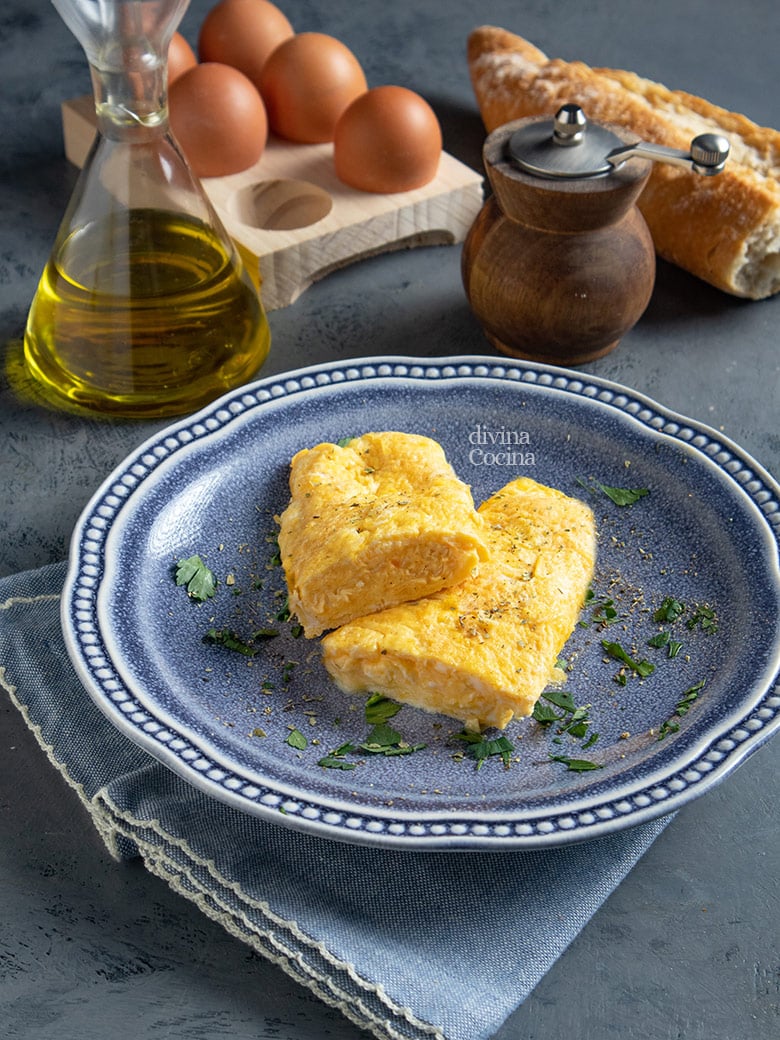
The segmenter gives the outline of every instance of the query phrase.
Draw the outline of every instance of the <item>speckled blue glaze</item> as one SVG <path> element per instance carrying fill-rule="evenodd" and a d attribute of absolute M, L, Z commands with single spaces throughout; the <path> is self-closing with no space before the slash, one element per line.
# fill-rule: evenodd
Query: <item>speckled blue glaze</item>
<path fill-rule="evenodd" d="M 673 811 L 719 782 L 780 726 L 780 573 L 778 567 L 780 490 L 756 462 L 724 437 L 621 386 L 580 373 L 529 363 L 466 357 L 431 361 L 393 357 L 322 365 L 259 381 L 233 393 L 145 442 L 105 481 L 85 510 L 74 532 L 62 616 L 67 647 L 88 692 L 121 731 L 206 793 L 244 810 L 334 839 L 420 849 L 544 847 L 590 838 Z M 599 525 L 599 557 L 594 593 L 612 598 L 620 618 L 605 630 L 586 611 L 564 654 L 571 664 L 568 686 L 577 705 L 590 704 L 592 747 L 523 719 L 505 731 L 515 749 L 509 769 L 493 757 L 478 770 L 455 738 L 459 725 L 406 707 L 392 721 L 410 743 L 426 743 L 425 749 L 404 757 L 364 756 L 353 771 L 326 770 L 316 763 L 328 751 L 368 735 L 361 700 L 340 695 L 321 668 L 318 643 L 295 637 L 289 623 L 275 619 L 284 595 L 281 569 L 272 565 L 274 518 L 286 504 L 289 459 L 300 447 L 383 428 L 435 436 L 478 502 L 520 473 L 590 501 Z M 651 615 L 667 595 L 716 609 L 719 631 L 712 636 L 677 621 L 672 637 L 684 645 L 675 659 L 646 643 L 659 627 Z M 215 598 L 198 606 L 173 581 L 175 560 L 199 553 L 221 580 Z M 208 628 L 229 628 L 243 636 L 270 625 L 279 631 L 252 659 L 203 641 Z M 652 676 L 616 682 L 617 662 L 606 659 L 601 643 L 606 637 L 656 664 Z M 594 482 L 649 490 L 631 507 L 619 508 L 593 486 Z M 550 755 L 588 758 L 602 768 L 575 774 Z M 673 714 L 683 692 L 704 680 L 698 697 L 684 717 Z M 293 726 L 308 739 L 301 751 L 285 743 Z M 674 716 L 680 729 L 659 741 L 660 726 Z"/>

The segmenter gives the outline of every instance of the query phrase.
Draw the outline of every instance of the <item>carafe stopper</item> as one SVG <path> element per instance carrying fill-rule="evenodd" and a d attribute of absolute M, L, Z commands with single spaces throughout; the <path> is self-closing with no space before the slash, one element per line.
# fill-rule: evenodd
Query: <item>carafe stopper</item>
<path fill-rule="evenodd" d="M 641 141 L 629 144 L 605 127 L 589 122 L 580 105 L 569 103 L 560 107 L 553 120 L 531 122 L 512 133 L 507 143 L 507 154 L 519 168 L 530 174 L 546 178 L 575 179 L 606 176 L 631 158 L 641 158 L 680 166 L 705 176 L 715 175 L 723 170 L 730 151 L 729 141 L 721 134 L 707 133 L 696 136 L 687 151 Z"/>

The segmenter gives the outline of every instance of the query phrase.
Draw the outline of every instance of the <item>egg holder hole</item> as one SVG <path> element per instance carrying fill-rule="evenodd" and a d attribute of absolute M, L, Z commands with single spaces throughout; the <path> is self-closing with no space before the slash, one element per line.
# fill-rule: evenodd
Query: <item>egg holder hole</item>
<path fill-rule="evenodd" d="M 365 193 L 349 187 L 336 177 L 331 144 L 295 144 L 271 137 L 259 161 L 240 174 L 202 179 L 205 192 L 260 286 L 265 310 L 272 311 L 292 304 L 306 288 L 330 273 L 364 258 L 405 248 L 461 243 L 484 204 L 483 176 L 443 151 L 437 176 L 421 188 L 394 194 Z M 65 155 L 75 166 L 82 167 L 94 139 L 96 119 L 92 95 L 64 101 L 61 107 Z"/>
<path fill-rule="evenodd" d="M 332 211 L 333 199 L 329 193 L 311 182 L 292 179 L 274 179 L 255 182 L 237 191 L 228 204 L 228 211 L 241 222 L 247 226 L 269 231 L 291 230 L 311 226 L 327 216 Z"/>

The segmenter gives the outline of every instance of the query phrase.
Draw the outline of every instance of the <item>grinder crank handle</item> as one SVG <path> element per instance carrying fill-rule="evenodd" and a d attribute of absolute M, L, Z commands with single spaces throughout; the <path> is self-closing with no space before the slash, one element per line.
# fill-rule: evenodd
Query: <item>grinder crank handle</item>
<path fill-rule="evenodd" d="M 692 141 L 689 152 L 646 142 L 639 142 L 614 149 L 606 155 L 606 161 L 615 168 L 629 159 L 635 157 L 658 161 L 690 169 L 699 174 L 706 176 L 716 175 L 723 170 L 730 151 L 730 143 L 724 136 L 714 133 L 707 133 L 696 136 Z"/>

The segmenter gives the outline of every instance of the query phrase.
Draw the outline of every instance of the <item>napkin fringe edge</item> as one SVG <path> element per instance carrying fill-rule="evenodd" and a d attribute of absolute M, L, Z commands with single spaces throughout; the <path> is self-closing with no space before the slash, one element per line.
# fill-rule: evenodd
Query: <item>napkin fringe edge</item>
<path fill-rule="evenodd" d="M 163 829 L 158 820 L 143 821 L 122 813 L 104 786 L 90 799 L 83 785 L 72 777 L 66 765 L 57 758 L 53 746 L 45 740 L 42 729 L 31 717 L 27 705 L 21 701 L 5 667 L 0 665 L 0 688 L 4 689 L 49 762 L 79 798 L 112 858 L 119 863 L 122 859 L 117 840 L 120 835 L 134 843 L 146 868 L 240 941 L 245 942 L 328 1005 L 335 1008 L 359 1028 L 367 1028 L 381 1040 L 409 1040 L 408 1034 L 398 1032 L 389 1020 L 381 1020 L 360 1000 L 359 1005 L 365 1017 L 352 1010 L 347 993 L 324 974 L 319 975 L 303 954 L 285 950 L 284 946 L 269 933 L 264 934 L 271 946 L 280 948 L 276 956 L 262 944 L 264 932 L 251 930 L 248 918 L 246 933 L 234 922 L 236 914 L 226 908 L 220 912 L 211 909 L 203 893 L 197 898 L 182 884 L 181 875 L 159 869 L 155 856 L 150 854 L 153 847 L 130 828 L 149 828 L 211 874 L 214 880 L 261 913 L 272 923 L 286 929 L 297 941 L 315 951 L 327 962 L 348 976 L 356 986 L 374 995 L 392 1014 L 407 1021 L 409 1025 L 435 1040 L 447 1040 L 438 1027 L 417 1018 L 410 1008 L 395 1004 L 380 983 L 369 982 L 358 973 L 353 964 L 339 960 L 326 946 L 307 935 L 295 921 L 289 921 L 274 913 L 268 904 L 247 896 L 237 883 L 221 877 L 214 864 L 196 855 L 187 843 L 174 838 Z M 0 604 L 0 610 L 12 605 L 60 598 L 58 596 L 13 597 Z M 127 820 L 129 828 L 119 826 L 118 820 Z M 323 984 L 334 993 L 332 997 L 322 990 Z M 196 889 L 198 884 L 187 874 Z"/>
<path fill-rule="evenodd" d="M 134 843 L 147 866 L 154 871 L 155 850 L 159 856 L 159 849 L 139 832 L 150 831 L 160 839 L 162 849 L 166 844 L 179 850 L 188 863 L 202 868 L 218 886 L 234 895 L 239 902 L 258 912 L 272 925 L 283 929 L 295 941 L 313 951 L 335 969 L 349 977 L 357 987 L 374 995 L 395 1016 L 405 1019 L 410 1025 L 437 1040 L 447 1040 L 439 1028 L 417 1018 L 410 1008 L 398 1004 L 390 998 L 381 984 L 372 982 L 360 975 L 354 965 L 337 957 L 326 945 L 307 934 L 296 921 L 285 918 L 274 912 L 267 901 L 256 899 L 246 893 L 238 883 L 223 876 L 212 859 L 199 856 L 186 841 L 171 834 L 158 819 L 142 820 L 119 808 L 105 786 L 95 794 L 94 803 L 102 802 L 104 812 L 110 816 L 112 825 L 124 837 Z M 244 912 L 230 907 L 222 900 L 217 900 L 215 893 L 199 883 L 190 870 L 182 870 L 169 855 L 164 855 L 165 861 L 173 865 L 179 878 L 184 874 L 201 893 L 221 907 L 221 912 L 230 920 L 243 919 L 250 935 L 266 938 L 273 945 L 284 951 L 281 955 L 285 962 L 302 960 L 309 972 L 314 970 L 301 953 L 295 954 L 269 932 L 258 929 Z M 404 1036 L 391 1028 L 381 1036 L 389 1036 L 396 1040 L 404 1040 Z M 216 911 L 208 915 L 228 927 Z M 367 1016 L 375 1018 L 370 1011 L 366 1010 Z"/>
<path fill-rule="evenodd" d="M 20 713 L 26 725 L 49 762 L 77 795 L 88 812 L 91 819 L 112 858 L 118 861 L 122 858 L 116 843 L 116 838 L 95 815 L 90 808 L 90 799 L 83 785 L 73 778 L 64 764 L 56 756 L 53 746 L 46 741 L 41 727 L 31 719 L 28 707 L 17 697 L 17 687 L 10 681 L 5 666 L 0 666 L 0 687 L 7 692 L 13 705 Z M 0 605 L 1 610 L 12 601 L 8 599 L 5 604 Z M 14 602 L 24 601 L 22 597 L 16 597 Z"/>
<path fill-rule="evenodd" d="M 125 831 L 125 836 L 136 844 L 148 869 L 166 882 L 173 891 L 194 903 L 200 911 L 236 938 L 245 943 L 330 1007 L 337 1009 L 354 1024 L 373 1033 L 380 1040 L 409 1040 L 409 1032 L 399 1032 L 388 1019 L 380 1019 L 365 1003 L 307 960 L 303 953 L 289 948 L 277 935 L 257 929 L 239 910 L 232 909 L 216 898 L 214 893 L 202 888 L 193 876 L 179 867 L 132 831 Z M 382 985 L 368 983 L 357 974 L 353 965 L 336 960 L 324 944 L 309 942 L 325 960 L 342 969 L 355 984 L 374 993 L 398 1017 L 403 1017 L 412 1027 L 436 1040 L 446 1040 L 445 1035 L 437 1028 L 416 1018 L 409 1008 L 396 1006 L 387 996 Z M 299 930 L 295 923 L 279 918 L 282 925 L 291 925 L 293 934 Z"/>

